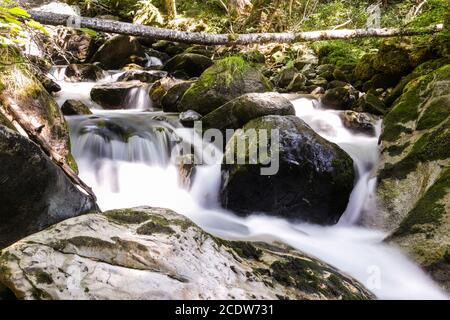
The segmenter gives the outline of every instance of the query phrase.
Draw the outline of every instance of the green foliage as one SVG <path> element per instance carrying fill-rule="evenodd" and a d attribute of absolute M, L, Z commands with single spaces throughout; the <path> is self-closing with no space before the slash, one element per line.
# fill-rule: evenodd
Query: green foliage
<path fill-rule="evenodd" d="M 320 60 L 320 64 L 334 64 L 339 68 L 346 65 L 350 65 L 355 66 L 361 58 L 367 51 L 363 45 L 362 47 L 360 42 L 353 42 L 346 40 L 336 40 L 334 41 L 322 41 L 314 43 L 313 46 L 318 55 Z"/>
<path fill-rule="evenodd" d="M 87 16 L 106 15 L 114 15 L 126 19 L 131 20 L 135 13 L 139 8 L 139 1 L 133 0 L 67 0 L 68 4 L 73 5 L 77 5 L 81 8 L 82 14 Z"/>
<path fill-rule="evenodd" d="M 315 12 L 305 19 L 302 28 L 304 30 L 311 30 L 326 29 L 345 24 L 345 28 L 357 28 L 364 27 L 367 20 L 366 8 L 370 5 L 369 1 L 349 0 L 335 0 L 333 1 L 320 1 Z"/>
<path fill-rule="evenodd" d="M 152 3 L 156 0 L 141 0 L 138 3 L 139 10 L 138 8 L 134 17 L 134 22 L 137 23 L 147 25 L 164 25 L 164 19 L 161 14 L 158 8 Z"/>
<path fill-rule="evenodd" d="M 0 0 L 0 45 L 4 47 L 9 45 L 13 45 L 22 44 L 24 35 L 24 29 L 27 28 L 40 31 L 44 33 L 46 32 L 43 26 L 39 23 L 33 20 L 29 20 L 30 16 L 26 10 L 17 6 L 16 5 L 15 1 L 5 0 Z"/>

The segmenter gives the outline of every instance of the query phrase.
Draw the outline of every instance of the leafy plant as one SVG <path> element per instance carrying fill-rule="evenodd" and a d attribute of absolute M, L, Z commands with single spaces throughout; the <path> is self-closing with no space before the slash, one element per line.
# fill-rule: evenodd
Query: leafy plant
<path fill-rule="evenodd" d="M 0 1 L 0 45 L 4 47 L 10 45 L 23 44 L 24 32 L 26 28 L 40 31 L 44 33 L 46 32 L 44 27 L 39 23 L 33 20 L 29 20 L 30 16 L 27 11 L 22 8 L 15 6 L 15 2 L 11 1 Z"/>

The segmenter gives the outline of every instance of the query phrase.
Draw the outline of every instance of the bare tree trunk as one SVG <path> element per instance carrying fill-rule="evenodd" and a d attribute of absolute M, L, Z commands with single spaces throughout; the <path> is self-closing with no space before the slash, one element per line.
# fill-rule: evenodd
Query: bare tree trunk
<path fill-rule="evenodd" d="M 168 17 L 170 20 L 175 18 L 177 14 L 176 4 L 176 0 L 167 0 L 165 1 L 166 5 L 166 9 Z"/>
<path fill-rule="evenodd" d="M 436 33 L 443 30 L 443 25 L 441 24 L 423 28 L 403 28 L 358 29 L 327 30 L 306 32 L 268 33 L 238 34 L 214 34 L 194 32 L 185 32 L 121 22 L 93 18 L 75 17 L 79 27 L 89 28 L 98 31 L 151 38 L 153 39 L 174 41 L 192 44 L 213 45 L 237 45 L 271 43 L 293 43 L 298 42 L 371 37 L 384 37 L 407 36 Z M 29 12 L 33 19 L 44 24 L 53 25 L 68 25 L 68 21 L 71 21 L 73 26 L 74 17 L 58 14 L 36 11 Z"/>

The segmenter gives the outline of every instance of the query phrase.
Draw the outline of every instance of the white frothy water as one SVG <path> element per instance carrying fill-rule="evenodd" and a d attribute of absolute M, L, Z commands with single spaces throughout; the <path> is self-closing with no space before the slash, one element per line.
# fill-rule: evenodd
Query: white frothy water
<path fill-rule="evenodd" d="M 118 78 L 126 72 L 120 71 L 109 71 L 107 76 L 97 82 L 68 82 L 64 81 L 67 67 L 65 66 L 58 66 L 51 69 L 48 75 L 61 86 L 61 91 L 55 94 L 55 100 L 61 107 L 63 103 L 68 100 L 78 100 L 82 102 L 95 112 L 95 110 L 102 110 L 103 108 L 95 102 L 91 100 L 90 93 L 93 87 L 100 84 L 105 84 L 117 82 Z M 123 109 L 136 110 L 147 110 L 152 108 L 152 102 L 148 93 L 149 89 L 147 85 L 142 85 L 144 86 L 130 89 L 129 93 L 124 104 Z"/>
<path fill-rule="evenodd" d="M 375 182 L 369 178 L 371 170 L 377 161 L 377 142 L 380 126 L 378 122 L 376 138 L 353 134 L 344 127 L 336 111 L 322 110 L 317 102 L 305 99 L 293 101 L 298 116 L 325 138 L 338 144 L 353 157 L 358 177 L 358 181 L 352 194 L 348 207 L 337 226 L 328 227 L 306 224 L 294 224 L 283 219 L 258 215 L 242 218 L 221 208 L 218 202 L 218 196 L 221 180 L 220 164 L 198 166 L 191 190 L 187 191 L 179 186 L 177 169 L 173 161 L 176 157 L 171 153 L 178 148 L 177 140 L 192 145 L 197 152 L 205 146 L 195 138 L 193 130 L 183 128 L 173 119 L 162 113 L 127 112 L 96 112 L 95 116 L 70 117 L 73 152 L 79 165 L 81 178 L 92 187 L 98 198 L 98 203 L 103 210 L 134 207 L 145 205 L 169 208 L 187 216 L 208 232 L 229 239 L 267 241 L 280 241 L 332 265 L 358 280 L 381 299 L 447 299 L 446 295 L 413 263 L 398 250 L 382 242 L 386 235 L 381 232 L 355 226 L 363 212 L 370 212 L 368 204 L 373 196 Z M 61 99 L 73 96 L 84 97 L 88 94 L 82 84 L 66 86 L 62 81 L 63 90 L 60 94 Z M 220 152 L 216 151 L 216 157 L 220 157 Z"/>

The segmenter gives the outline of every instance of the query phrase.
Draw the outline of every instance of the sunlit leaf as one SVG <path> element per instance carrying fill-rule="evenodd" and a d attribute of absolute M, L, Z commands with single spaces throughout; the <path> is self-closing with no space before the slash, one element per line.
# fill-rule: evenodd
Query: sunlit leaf
<path fill-rule="evenodd" d="M 27 17 L 27 18 L 31 17 L 27 11 L 22 8 L 16 7 L 10 9 L 8 9 L 8 12 L 13 15 L 16 16 L 18 16 Z"/>

